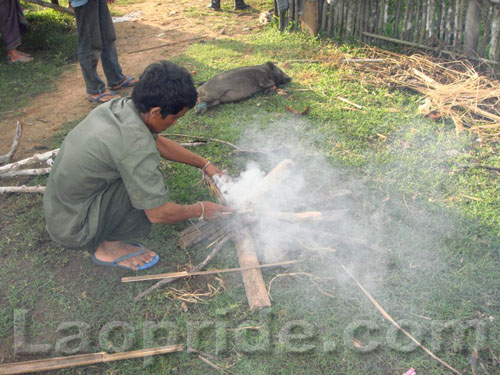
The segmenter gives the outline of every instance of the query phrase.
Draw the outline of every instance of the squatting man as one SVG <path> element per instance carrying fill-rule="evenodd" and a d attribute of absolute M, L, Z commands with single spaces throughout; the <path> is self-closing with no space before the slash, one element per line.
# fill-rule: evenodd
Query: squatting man
<path fill-rule="evenodd" d="M 160 157 L 199 168 L 209 177 L 223 173 L 205 158 L 158 134 L 175 124 L 177 120 L 196 104 L 197 94 L 190 74 L 184 68 L 166 61 L 160 61 L 147 67 L 134 89 L 131 98 L 118 98 L 97 107 L 66 136 L 52 168 L 43 201 L 47 232 L 54 241 L 69 248 L 91 251 L 94 262 L 101 265 L 137 270 L 149 268 L 158 262 L 158 255 L 140 244 L 125 241 L 148 235 L 152 223 L 174 223 L 193 218 L 213 219 L 222 211 L 228 211 L 227 207 L 205 201 L 187 205 L 181 205 L 169 201 L 168 192 L 159 168 Z"/>

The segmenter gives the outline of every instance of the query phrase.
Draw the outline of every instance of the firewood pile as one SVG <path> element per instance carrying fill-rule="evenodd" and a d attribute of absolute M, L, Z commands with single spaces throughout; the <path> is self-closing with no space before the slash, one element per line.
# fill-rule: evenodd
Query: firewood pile
<path fill-rule="evenodd" d="M 351 75 L 352 79 L 357 81 L 361 80 L 368 85 L 377 85 L 411 89 L 425 96 L 427 100 L 420 108 L 420 113 L 435 119 L 443 117 L 449 118 L 454 121 L 457 133 L 465 131 L 474 132 L 486 139 L 498 139 L 500 135 L 500 82 L 478 73 L 472 65 L 465 61 L 445 61 L 426 55 L 415 54 L 410 56 L 372 48 L 366 48 L 364 52 L 367 60 L 359 59 L 351 61 L 345 59 L 342 67 L 347 75 Z"/>
<path fill-rule="evenodd" d="M 284 159 L 273 168 L 244 198 L 248 208 L 224 213 L 218 220 L 196 222 L 180 233 L 179 245 L 183 250 L 203 242 L 208 243 L 207 248 L 212 250 L 205 260 L 196 266 L 190 271 L 122 278 L 122 282 L 161 280 L 138 295 L 136 301 L 150 294 L 157 288 L 180 278 L 213 273 L 233 271 L 241 272 L 249 306 L 252 311 L 272 305 L 261 272 L 262 268 L 290 265 L 298 262 L 298 260 L 289 260 L 266 264 L 261 264 L 259 255 L 273 253 L 288 254 L 288 250 L 296 249 L 321 252 L 326 249 L 319 244 L 323 243 L 345 245 L 355 247 L 364 247 L 379 253 L 385 251 L 374 244 L 362 239 L 337 234 L 333 228 L 347 215 L 349 209 L 339 209 L 316 211 L 304 211 L 305 202 L 296 202 L 294 211 L 281 211 L 259 207 L 254 203 L 265 201 L 266 196 L 271 195 L 288 181 L 295 168 L 295 163 L 289 159 Z M 276 241 L 271 248 L 259 248 L 271 245 L 258 242 L 260 220 L 268 220 L 276 225 L 290 225 L 292 235 L 284 241 Z M 219 252 L 224 246 L 232 241 L 236 250 L 239 266 L 238 268 L 200 272 Z M 218 202 L 226 204 L 225 197 L 217 183 L 212 179 L 205 179 Z M 330 194 L 322 204 L 329 200 L 350 195 L 351 191 L 345 190 Z M 320 230 L 324 224 L 329 228 L 325 231 Z M 334 252 L 330 246 L 328 252 Z"/>

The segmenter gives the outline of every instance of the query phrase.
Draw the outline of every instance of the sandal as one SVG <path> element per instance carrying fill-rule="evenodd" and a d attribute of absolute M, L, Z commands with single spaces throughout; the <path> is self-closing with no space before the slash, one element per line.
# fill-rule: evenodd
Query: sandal
<path fill-rule="evenodd" d="M 110 88 L 110 89 L 115 91 L 118 90 L 125 88 L 131 87 L 135 86 L 138 82 L 134 77 L 126 77 L 123 82 L 116 86 Z"/>
<path fill-rule="evenodd" d="M 140 248 L 140 250 L 134 253 L 129 254 L 118 258 L 111 262 L 102 261 L 96 258 L 95 255 L 90 255 L 93 262 L 99 265 L 111 267 L 116 267 L 130 270 L 134 270 L 132 268 L 118 264 L 126 260 L 143 254 L 147 251 L 142 244 L 136 243 L 132 243 L 130 244 Z M 142 270 L 147 269 L 157 264 L 159 260 L 159 256 L 155 254 L 155 257 L 149 262 L 143 265 L 138 267 L 137 270 Z"/>
<path fill-rule="evenodd" d="M 120 96 L 115 94 L 112 90 L 111 92 L 107 93 L 103 93 L 95 97 L 90 96 L 86 97 L 88 98 L 89 102 L 93 102 L 101 104 L 108 102 L 113 99 L 115 98 L 119 98 Z M 111 98 L 104 100 L 102 99 L 105 98 L 109 96 Z"/>

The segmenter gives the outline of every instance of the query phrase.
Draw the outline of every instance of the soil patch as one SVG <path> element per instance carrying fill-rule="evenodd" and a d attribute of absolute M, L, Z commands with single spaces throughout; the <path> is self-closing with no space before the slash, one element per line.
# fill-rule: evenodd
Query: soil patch
<path fill-rule="evenodd" d="M 115 23 L 117 38 L 116 44 L 119 54 L 119 59 L 125 74 L 139 76 L 146 66 L 161 59 L 168 59 L 181 53 L 191 44 L 203 40 L 223 38 L 234 38 L 260 26 L 258 22 L 259 11 L 257 1 L 247 1 L 254 9 L 236 12 L 226 8 L 222 13 L 212 11 L 206 8 L 208 1 L 171 0 L 158 1 L 154 0 L 147 0 L 114 8 L 122 14 L 134 14 L 131 21 Z M 27 124 L 18 150 L 15 156 L 15 161 L 30 156 L 38 151 L 39 146 L 47 146 L 48 140 L 56 134 L 64 123 L 81 119 L 96 106 L 86 100 L 86 93 L 81 70 L 76 62 L 59 78 L 54 91 L 45 93 L 36 97 L 26 107 L 19 109 L 23 114 L 22 118 L 12 117 L 4 117 L 0 124 L 0 128 L 3 135 L 0 139 L 0 154 L 6 153 L 10 147 L 18 118 Z M 130 94 L 130 90 L 119 92 L 124 95 Z M 98 72 L 104 77 L 101 66 Z"/>

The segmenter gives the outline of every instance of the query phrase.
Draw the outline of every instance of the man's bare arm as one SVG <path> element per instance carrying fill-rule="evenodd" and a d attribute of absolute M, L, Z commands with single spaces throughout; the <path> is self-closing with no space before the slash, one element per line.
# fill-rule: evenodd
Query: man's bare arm
<path fill-rule="evenodd" d="M 161 156 L 168 160 L 179 162 L 199 168 L 205 167 L 204 172 L 210 177 L 216 174 L 221 174 L 221 171 L 211 163 L 207 165 L 208 161 L 207 159 L 197 154 L 192 152 L 175 142 L 167 138 L 160 136 L 159 135 L 156 141 L 156 146 Z"/>
<path fill-rule="evenodd" d="M 188 205 L 184 205 L 168 202 L 156 208 L 145 210 L 146 215 L 151 223 L 176 223 L 192 218 L 199 218 L 203 215 L 203 219 L 210 220 L 217 216 L 217 213 L 228 210 L 228 208 L 226 207 L 212 202 L 204 201 Z"/>

